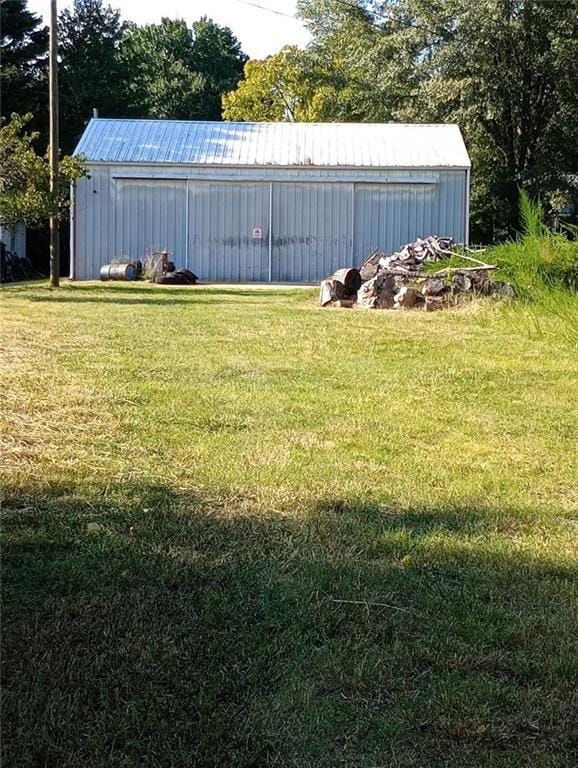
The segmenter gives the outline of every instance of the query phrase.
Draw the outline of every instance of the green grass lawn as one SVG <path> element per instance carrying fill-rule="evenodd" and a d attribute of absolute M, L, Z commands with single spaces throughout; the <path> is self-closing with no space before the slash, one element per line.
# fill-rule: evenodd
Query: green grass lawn
<path fill-rule="evenodd" d="M 186 289 L 120 284 L 66 286 L 57 291 L 36 284 L 0 290 L 2 372 L 3 765 L 60 768 L 162 766 L 421 768 L 467 766 L 575 766 L 577 606 L 577 361 L 566 316 L 540 314 L 482 303 L 440 313 L 318 310 L 313 291 Z"/>

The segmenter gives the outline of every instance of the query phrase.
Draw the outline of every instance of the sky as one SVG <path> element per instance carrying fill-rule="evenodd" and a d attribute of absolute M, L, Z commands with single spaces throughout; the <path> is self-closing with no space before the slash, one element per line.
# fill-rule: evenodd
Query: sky
<path fill-rule="evenodd" d="M 244 51 L 252 58 L 261 58 L 276 52 L 284 45 L 293 44 L 303 46 L 309 41 L 309 35 L 301 21 L 295 18 L 296 8 L 296 0 L 159 0 L 109 0 L 109 4 L 120 9 L 123 19 L 133 21 L 140 24 L 149 23 L 158 23 L 162 16 L 174 18 L 183 18 L 190 23 L 205 15 L 220 25 L 230 27 L 241 44 Z M 44 22 L 48 23 L 50 0 L 28 0 L 28 9 L 44 17 Z M 72 0 L 58 0 L 58 10 L 72 6 Z"/>

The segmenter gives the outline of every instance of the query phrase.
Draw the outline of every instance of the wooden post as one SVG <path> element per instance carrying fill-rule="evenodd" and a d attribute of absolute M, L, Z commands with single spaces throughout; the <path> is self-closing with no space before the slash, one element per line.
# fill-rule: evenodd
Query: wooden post
<path fill-rule="evenodd" d="M 59 183 L 58 150 L 58 82 L 57 59 L 58 44 L 57 33 L 57 5 L 56 0 L 51 0 L 50 7 L 49 71 L 49 97 L 50 131 L 49 156 L 50 170 L 50 193 L 58 198 Z M 55 209 L 50 217 L 50 285 L 58 288 L 60 280 L 59 223 L 58 209 Z"/>

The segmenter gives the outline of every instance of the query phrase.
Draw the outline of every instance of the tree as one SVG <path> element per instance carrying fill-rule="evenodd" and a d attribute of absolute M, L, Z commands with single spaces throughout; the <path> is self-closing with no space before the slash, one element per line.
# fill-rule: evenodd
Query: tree
<path fill-rule="evenodd" d="M 310 82 L 310 70 L 306 65 L 308 58 L 307 53 L 295 47 L 284 47 L 279 53 L 262 60 L 247 61 L 244 70 L 244 79 L 239 83 L 238 88 L 223 97 L 223 116 L 229 120 L 252 121 L 307 121 L 310 114 L 311 102 L 315 92 Z"/>
<path fill-rule="evenodd" d="M 496 229 L 511 229 L 517 225 L 519 184 L 535 195 L 566 187 L 571 172 L 578 170 L 578 89 L 576 85 L 576 62 L 578 58 L 578 0 L 476 0 L 377 0 L 301 0 L 299 8 L 314 36 L 312 47 L 318 54 L 339 59 L 343 77 L 352 89 L 356 82 L 365 89 L 356 110 L 346 105 L 352 120 L 390 119 L 429 122 L 458 122 L 464 132 L 474 164 L 472 210 L 475 237 L 488 239 Z"/>
<path fill-rule="evenodd" d="M 242 68 L 246 57 L 229 29 L 220 27 L 204 17 L 189 28 L 184 20 L 172 20 L 164 17 L 160 23 L 142 26 L 130 25 L 125 41 L 123 57 L 130 75 L 130 107 L 138 116 L 171 119 L 221 119 L 220 96 L 232 87 L 242 75 Z"/>
<path fill-rule="evenodd" d="M 159 24 L 151 24 L 140 27 L 134 24 L 129 25 L 123 52 L 123 58 L 130 74 L 129 95 L 130 106 L 139 117 L 149 117 L 165 119 L 199 119 L 203 114 L 203 93 L 206 85 L 204 77 L 194 69 L 193 62 L 194 34 L 184 20 L 172 20 L 164 17 Z"/>
<path fill-rule="evenodd" d="M 248 58 L 243 52 L 239 43 L 229 28 L 219 26 L 205 16 L 192 24 L 194 37 L 192 67 L 203 76 L 205 81 L 204 98 L 204 120 L 222 120 L 222 108 L 221 104 L 222 96 L 233 89 L 243 77 L 243 68 Z"/>
<path fill-rule="evenodd" d="M 226 119 L 245 121 L 295 121 L 300 122 L 366 120 L 373 114 L 369 88 L 365 86 L 363 73 L 344 69 L 341 58 L 326 50 L 316 49 L 302 50 L 293 46 L 287 46 L 278 53 L 261 60 L 251 60 L 245 65 L 244 78 L 236 89 L 223 97 L 223 114 Z M 383 105 L 380 105 L 379 115 L 383 113 Z"/>
<path fill-rule="evenodd" d="M 114 117 L 127 116 L 128 98 L 126 88 L 128 74 L 121 56 L 121 48 L 126 26 L 121 20 L 119 11 L 104 5 L 103 0 L 75 0 L 73 8 L 63 10 L 59 17 L 59 50 L 61 61 L 59 72 L 61 125 L 61 145 L 67 151 L 73 150 L 94 108 L 98 109 L 101 116 Z"/>
<path fill-rule="evenodd" d="M 42 25 L 39 17 L 27 10 L 27 0 L 0 0 L 0 115 L 29 112 L 34 113 L 37 125 L 46 124 L 46 113 L 47 97 L 44 92 L 46 85 L 46 61 L 48 42 L 47 28 Z"/>
<path fill-rule="evenodd" d="M 37 132 L 26 132 L 26 127 L 32 117 L 31 113 L 23 116 L 12 114 L 10 121 L 0 123 L 0 225 L 12 229 L 18 222 L 33 226 L 45 223 L 50 215 L 60 215 L 67 209 L 69 198 L 69 184 L 84 174 L 83 163 L 79 158 L 63 157 L 60 162 L 60 192 L 56 195 L 50 194 L 50 171 L 47 158 L 36 153 L 34 143 L 38 137 Z"/>
<path fill-rule="evenodd" d="M 510 229 L 518 225 L 518 188 L 526 187 L 533 195 L 546 194 L 562 184 L 569 170 L 578 169 L 578 90 L 576 83 L 578 52 L 578 3 L 574 0 L 546 3 L 535 0 L 479 0 L 474 4 L 461 0 L 453 0 L 451 14 L 440 12 L 434 2 L 414 3 L 420 13 L 413 20 L 427 30 L 424 37 L 430 54 L 422 65 L 422 77 L 414 99 L 401 114 L 429 120 L 457 121 L 465 132 L 474 165 L 473 223 L 482 237 L 490 237 L 494 228 Z"/>

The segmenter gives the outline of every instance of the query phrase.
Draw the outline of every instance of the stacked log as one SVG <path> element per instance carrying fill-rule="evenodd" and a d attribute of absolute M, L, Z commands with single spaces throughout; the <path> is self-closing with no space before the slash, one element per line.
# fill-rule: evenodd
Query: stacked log
<path fill-rule="evenodd" d="M 396 253 L 388 255 L 377 249 L 373 251 L 359 270 L 352 268 L 340 269 L 329 278 L 321 283 L 320 306 L 360 307 L 370 309 L 394 308 L 403 309 L 422 307 L 431 312 L 448 306 L 462 294 L 481 295 L 496 294 L 503 298 L 513 298 L 514 292 L 511 285 L 496 282 L 491 275 L 496 266 L 488 264 L 464 252 L 475 253 L 468 249 L 453 252 L 454 244 L 452 238 L 432 236 L 405 245 Z M 427 263 L 446 260 L 454 254 L 460 258 L 475 265 L 463 267 L 447 266 L 432 273 L 424 268 Z"/>
<path fill-rule="evenodd" d="M 444 281 L 439 277 L 432 277 L 426 278 L 422 288 L 422 294 L 425 296 L 435 296 L 444 293 L 446 287 Z"/>
<path fill-rule="evenodd" d="M 369 280 L 376 276 L 380 269 L 380 263 L 382 259 L 387 257 L 387 254 L 377 249 L 375 249 L 361 267 L 359 271 L 362 282 Z"/>
<path fill-rule="evenodd" d="M 399 309 L 409 309 L 422 300 L 422 297 L 415 287 L 403 286 L 395 296 L 394 299 L 394 308 Z"/>
<path fill-rule="evenodd" d="M 395 298 L 399 291 L 403 286 L 403 279 L 401 276 L 381 271 L 373 278 L 363 283 L 357 293 L 357 302 L 358 306 L 366 308 L 393 308 L 395 303 Z"/>
<path fill-rule="evenodd" d="M 423 263 L 442 260 L 451 254 L 451 249 L 454 244 L 453 239 L 448 237 L 440 237 L 432 235 L 424 239 L 418 238 L 415 242 L 406 244 L 398 251 L 389 256 L 383 254 L 379 260 L 379 266 L 385 269 L 390 269 L 394 267 L 400 267 L 411 272 L 421 271 Z"/>

